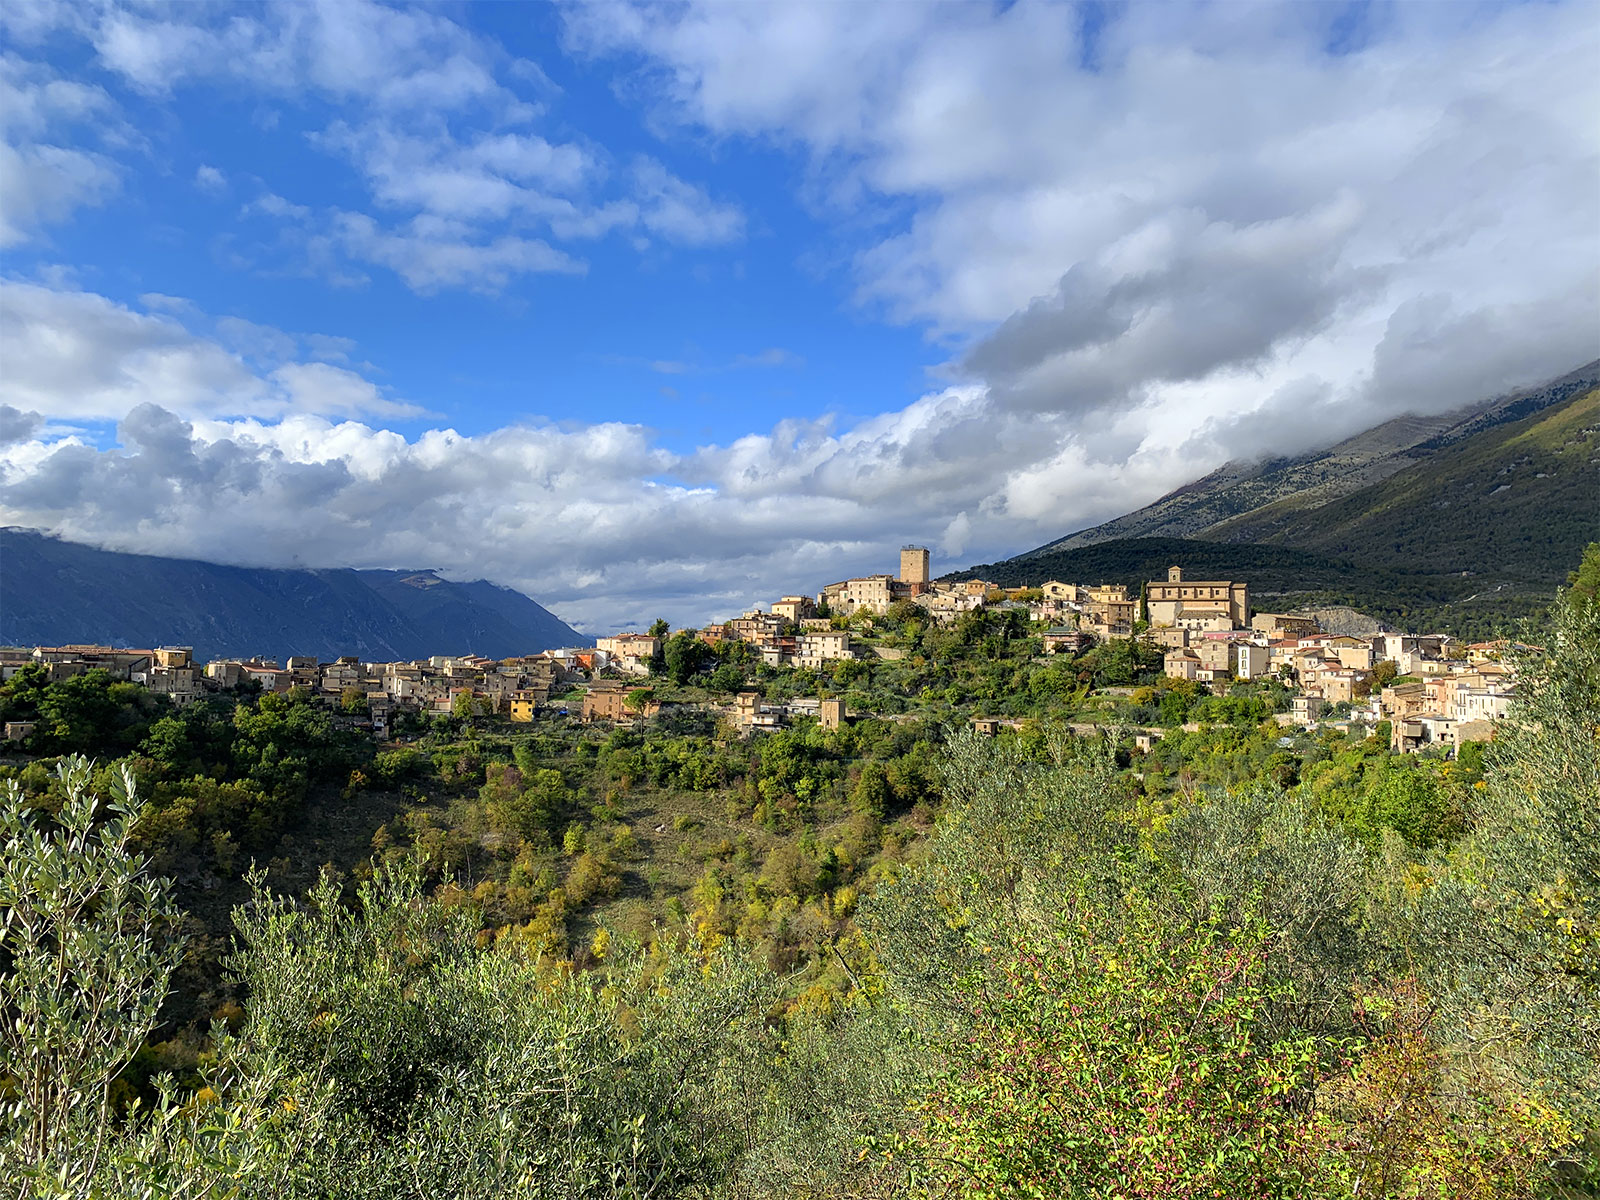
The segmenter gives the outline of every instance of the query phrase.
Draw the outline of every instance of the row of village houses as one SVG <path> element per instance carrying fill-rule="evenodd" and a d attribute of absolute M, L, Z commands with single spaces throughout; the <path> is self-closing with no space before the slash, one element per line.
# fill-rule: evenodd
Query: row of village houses
<path fill-rule="evenodd" d="M 1175 566 L 1143 589 L 1143 636 L 1164 649 L 1167 676 L 1207 683 L 1274 676 L 1294 682 L 1293 715 L 1301 724 L 1314 724 L 1333 703 L 1358 706 L 1354 719 L 1391 719 L 1394 747 L 1401 751 L 1486 737 L 1514 694 L 1514 680 L 1492 645 L 1458 647 L 1447 637 L 1382 633 L 1370 638 L 1324 633 L 1313 616 L 1252 612 L 1246 582 L 1189 579 Z M 439 656 L 408 662 L 372 663 L 350 655 L 325 663 L 313 657 L 222 659 L 199 665 L 185 647 L 134 650 L 85 645 L 0 649 L 0 680 L 31 663 L 42 663 L 53 681 L 99 667 L 185 704 L 209 691 L 254 684 L 271 693 L 301 687 L 334 699 L 358 693 L 376 734 L 386 736 L 395 710 L 451 713 L 466 695 L 474 709 L 529 722 L 561 683 L 589 683 L 579 710 L 584 719 L 627 720 L 650 715 L 653 705 L 628 678 L 648 676 L 663 649 L 662 639 L 643 632 L 597 638 L 596 644 L 498 660 L 473 655 Z M 829 584 L 815 597 L 794 595 L 693 632 L 708 643 L 745 642 L 770 666 L 822 668 L 863 653 L 848 628 L 835 628 L 835 616 L 884 615 L 897 601 L 911 601 L 941 623 L 992 603 L 1025 608 L 1031 620 L 1046 624 L 1042 637 L 1045 653 L 1077 653 L 1099 642 L 1134 637 L 1142 602 L 1123 585 L 1084 586 L 1056 581 L 1007 593 L 982 580 L 951 582 L 931 580 L 927 548 L 903 548 L 898 575 L 871 575 Z M 844 720 L 843 708 L 814 700 L 777 707 L 746 691 L 729 712 L 737 725 L 756 730 L 804 714 L 834 725 Z M 1390 661 L 1405 682 L 1371 695 L 1375 667 Z"/>
<path fill-rule="evenodd" d="M 387 737 L 392 714 L 401 710 L 443 714 L 455 711 L 462 696 L 468 697 L 474 712 L 500 714 L 515 722 L 531 722 L 558 683 L 585 683 L 585 691 L 574 699 L 582 719 L 627 722 L 658 713 L 662 706 L 635 682 L 606 676 L 640 674 L 660 645 L 659 638 L 602 639 L 597 647 L 552 649 L 530 656 L 496 660 L 474 655 L 440 656 L 409 662 L 370 663 L 349 655 L 326 663 L 310 657 L 292 656 L 285 663 L 260 658 L 214 660 L 200 666 L 187 646 L 145 650 L 83 644 L 28 649 L 0 647 L 0 680 L 8 679 L 30 664 L 41 665 L 51 683 L 98 669 L 118 680 L 139 684 L 182 707 L 210 693 L 252 684 L 267 692 L 285 693 L 298 686 L 335 703 L 353 691 L 361 698 L 374 734 Z M 756 691 L 745 691 L 726 708 L 735 725 L 750 730 L 775 728 L 801 715 L 815 718 L 826 728 L 838 728 L 846 719 L 844 701 L 801 697 L 782 703 L 765 701 Z M 5 740 L 20 740 L 33 734 L 33 722 L 12 721 L 3 730 Z"/>
<path fill-rule="evenodd" d="M 297 686 L 338 701 L 353 690 L 362 697 L 375 734 L 386 735 L 392 714 L 399 709 L 448 714 L 465 694 L 477 709 L 498 712 L 518 721 L 529 721 L 557 683 L 579 680 L 608 665 L 603 656 L 588 648 L 551 651 L 533 656 L 496 660 L 473 655 L 435 656 L 426 660 L 373 663 L 349 655 L 326 663 L 312 656 L 291 656 L 285 662 L 262 658 L 213 660 L 202 665 L 194 660 L 190 648 L 125 649 L 99 645 L 67 645 L 58 647 L 0 648 L 0 679 L 8 679 L 30 663 L 42 664 L 52 682 L 100 668 L 116 679 L 137 683 L 181 706 L 212 692 L 253 684 L 265 692 L 286 693 Z M 32 731 L 7 727 L 6 737 L 23 737 Z"/>
<path fill-rule="evenodd" d="M 1502 643 L 1460 645 L 1449 636 L 1382 633 L 1365 638 L 1324 632 L 1313 615 L 1252 612 L 1248 583 L 1234 580 L 1188 580 L 1178 565 L 1143 588 L 1142 601 L 1121 584 L 1086 586 L 1051 580 L 1036 588 L 1003 590 L 984 580 L 932 581 L 925 547 L 902 549 L 899 575 L 868 575 L 828 585 L 817 597 L 790 596 L 699 632 L 709 642 L 738 639 L 756 646 L 767 664 L 816 667 L 857 654 L 847 630 L 834 629 L 831 617 L 886 613 L 897 600 L 918 604 L 938 623 L 995 602 L 1008 607 L 1025 607 L 1031 620 L 1048 625 L 1041 638 L 1045 653 L 1077 653 L 1107 641 L 1141 636 L 1165 650 L 1164 669 L 1168 677 L 1208 683 L 1273 677 L 1293 682 L 1292 719 L 1303 725 L 1314 725 L 1332 704 L 1350 704 L 1354 721 L 1390 719 L 1394 749 L 1412 752 L 1429 745 L 1450 747 L 1491 736 L 1493 723 L 1504 716 L 1516 690 L 1511 668 L 1501 661 Z M 626 634 L 598 643 L 613 648 L 641 674 L 659 643 L 643 634 Z M 1372 694 L 1375 671 L 1380 662 L 1390 662 L 1404 682 Z M 1014 597 L 1037 592 L 1024 606 Z"/>

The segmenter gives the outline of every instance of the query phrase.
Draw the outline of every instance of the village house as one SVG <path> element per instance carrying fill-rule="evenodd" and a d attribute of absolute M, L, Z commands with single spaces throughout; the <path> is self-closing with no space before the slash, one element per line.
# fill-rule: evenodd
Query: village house
<path fill-rule="evenodd" d="M 1192 634 L 1231 631 L 1234 627 L 1231 616 L 1225 611 L 1221 610 L 1209 611 L 1197 608 L 1181 611 L 1176 617 L 1173 623 L 1175 627 L 1188 631 Z"/>
<path fill-rule="evenodd" d="M 0 683 L 9 680 L 20 670 L 34 661 L 31 652 L 19 647 L 0 647 Z"/>
<path fill-rule="evenodd" d="M 762 662 L 768 666 L 775 667 L 794 664 L 796 658 L 798 639 L 792 636 L 780 635 L 772 635 L 763 640 L 758 649 Z"/>
<path fill-rule="evenodd" d="M 648 675 L 650 668 L 650 662 L 662 651 L 662 639 L 643 633 L 624 633 L 596 639 L 595 650 L 611 657 L 609 666 L 624 673 L 636 675 Z"/>
<path fill-rule="evenodd" d="M 1196 640 L 1192 639 L 1188 650 L 1198 659 L 1201 669 L 1212 673 L 1213 678 L 1231 673 L 1232 647 L 1226 640 L 1208 638 Z"/>
<path fill-rule="evenodd" d="M 758 646 L 779 635 L 785 624 L 781 618 L 754 608 L 740 617 L 726 623 L 732 638 Z"/>
<path fill-rule="evenodd" d="M 89 661 L 76 657 L 48 657 L 39 664 L 44 668 L 48 682 L 56 683 L 85 673 L 93 668 L 93 664 Z"/>
<path fill-rule="evenodd" d="M 243 679 L 242 663 L 236 660 L 219 659 L 208 662 L 204 669 L 205 678 L 211 681 L 216 687 L 226 690 L 238 687 Z"/>
<path fill-rule="evenodd" d="M 1070 604 L 1078 604 L 1083 602 L 1084 596 L 1084 589 L 1077 585 L 1051 580 L 1040 585 L 1040 590 L 1043 596 L 1047 600 Z"/>
<path fill-rule="evenodd" d="M 830 631 L 807 633 L 799 637 L 795 660 L 798 666 L 818 669 L 828 663 L 854 658 L 849 631 Z"/>
<path fill-rule="evenodd" d="M 147 670 L 153 661 L 155 652 L 147 649 L 121 649 L 95 644 L 69 644 L 64 646 L 35 648 L 29 655 L 30 660 L 47 665 L 51 680 L 62 679 L 97 669 L 106 671 L 111 678 L 124 681 L 131 680 L 132 672 Z"/>
<path fill-rule="evenodd" d="M 1370 671 L 1374 665 L 1374 653 L 1370 640 L 1346 635 L 1323 635 L 1317 642 L 1325 656 L 1334 657 L 1344 666 L 1363 671 Z"/>
<path fill-rule="evenodd" d="M 893 601 L 893 576 L 881 574 L 850 579 L 826 586 L 818 599 L 820 604 L 826 604 L 831 611 L 848 615 L 862 609 L 880 615 L 885 614 Z"/>
<path fill-rule="evenodd" d="M 1382 713 L 1396 720 L 1405 720 L 1420 715 L 1427 710 L 1428 700 L 1423 681 L 1409 681 L 1404 683 L 1383 687 L 1380 692 L 1380 704 Z"/>
<path fill-rule="evenodd" d="M 1128 596 L 1126 586 L 1101 584 L 1088 590 L 1088 600 L 1085 604 L 1081 628 L 1086 628 L 1100 640 L 1126 639 L 1131 636 L 1138 603 Z"/>
<path fill-rule="evenodd" d="M 199 698 L 203 689 L 204 669 L 193 663 L 191 647 L 163 647 L 150 652 L 148 658 L 141 660 L 140 666 L 130 670 L 126 678 L 141 685 L 154 694 L 166 696 L 174 705 L 183 706 Z"/>
<path fill-rule="evenodd" d="M 359 660 L 350 656 L 344 656 L 322 667 L 321 690 L 329 695 L 340 695 L 347 688 L 355 686 L 363 676 Z"/>
<path fill-rule="evenodd" d="M 1323 712 L 1326 702 L 1320 694 L 1312 693 L 1305 693 L 1291 697 L 1290 703 L 1290 713 L 1293 723 L 1305 727 L 1315 725 Z"/>
<path fill-rule="evenodd" d="M 1463 722 L 1446 715 L 1429 713 L 1403 721 L 1394 721 L 1391 726 L 1391 749 L 1398 753 L 1415 753 L 1430 747 L 1440 747 L 1453 754 L 1459 753 L 1460 746 L 1466 742 L 1492 740 L 1495 724 L 1485 720 Z"/>
<path fill-rule="evenodd" d="M 294 680 L 291 672 L 273 663 L 265 663 L 258 661 L 247 661 L 240 664 L 241 682 L 258 685 L 264 693 L 287 693 L 294 685 Z M 355 686 L 363 686 L 360 682 Z"/>
<path fill-rule="evenodd" d="M 770 606 L 772 614 L 783 621 L 796 625 L 815 616 L 816 605 L 810 596 L 785 596 Z"/>
<path fill-rule="evenodd" d="M 390 732 L 393 707 L 390 698 L 381 691 L 367 693 L 368 717 L 373 735 L 379 738 L 387 738 Z"/>
<path fill-rule="evenodd" d="M 1063 623 L 1076 620 L 1076 609 L 1069 603 L 1062 601 L 1045 599 L 1028 604 L 1029 620 L 1036 622 Z"/>
<path fill-rule="evenodd" d="M 1276 613 L 1258 613 L 1253 613 L 1250 619 L 1250 628 L 1266 635 L 1269 639 L 1286 638 L 1293 638 L 1320 633 L 1320 627 L 1315 617 Z"/>
<path fill-rule="evenodd" d="M 962 585 L 935 584 L 930 590 L 912 597 L 912 601 L 925 609 L 932 620 L 940 624 L 950 624 L 962 613 L 981 609 L 984 605 L 983 593 L 972 594 Z"/>
<path fill-rule="evenodd" d="M 1333 660 L 1324 660 L 1319 665 L 1304 669 L 1300 678 L 1303 689 L 1317 692 L 1330 704 L 1354 701 L 1370 693 L 1370 676 L 1367 672 L 1345 667 Z"/>
<path fill-rule="evenodd" d="M 1285 638 L 1270 641 L 1267 646 L 1271 671 L 1276 674 L 1286 667 L 1293 669 L 1297 666 L 1295 661 L 1299 652 L 1298 640 Z"/>
<path fill-rule="evenodd" d="M 436 713 L 446 715 L 455 713 L 458 701 L 465 696 L 471 705 L 473 711 L 477 711 L 478 705 L 474 689 L 469 686 L 448 686 L 450 687 L 430 696 L 430 710 Z"/>
<path fill-rule="evenodd" d="M 1272 674 L 1272 668 L 1268 647 L 1251 643 L 1240 642 L 1231 645 L 1231 668 L 1233 676 L 1242 680 L 1251 680 Z"/>
<path fill-rule="evenodd" d="M 780 706 L 766 705 L 758 691 L 744 691 L 736 694 L 732 715 L 734 726 L 746 732 L 758 729 L 776 729 L 781 727 L 783 714 Z"/>
<path fill-rule="evenodd" d="M 509 717 L 512 722 L 527 723 L 533 721 L 538 710 L 545 705 L 548 699 L 548 689 L 532 688 L 518 689 L 511 694 L 509 702 Z"/>
<path fill-rule="evenodd" d="M 608 681 L 598 681 L 590 686 L 582 701 L 581 716 L 584 721 L 607 720 L 625 724 L 641 717 L 652 717 L 660 711 L 662 705 L 653 698 L 629 701 L 637 689 L 633 684 Z"/>
<path fill-rule="evenodd" d="M 1400 674 L 1407 675 L 1415 673 L 1418 664 L 1425 661 L 1443 661 L 1446 656 L 1446 647 L 1450 639 L 1436 635 L 1418 635 L 1391 633 L 1380 633 L 1371 638 L 1374 661 L 1391 661 L 1395 663 Z"/>
<path fill-rule="evenodd" d="M 1164 657 L 1164 672 L 1167 677 L 1192 681 L 1196 680 L 1202 665 L 1197 654 L 1188 648 L 1170 650 Z"/>
<path fill-rule="evenodd" d="M 538 657 L 549 665 L 553 680 L 564 683 L 581 681 L 592 668 L 595 652 L 587 648 L 559 648 L 542 651 Z"/>

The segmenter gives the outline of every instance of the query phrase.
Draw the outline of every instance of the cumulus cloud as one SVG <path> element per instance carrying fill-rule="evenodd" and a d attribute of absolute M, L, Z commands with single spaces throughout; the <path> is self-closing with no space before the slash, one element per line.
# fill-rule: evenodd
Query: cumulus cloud
<path fill-rule="evenodd" d="M 275 422 L 191 420 L 145 403 L 119 423 L 116 450 L 96 450 L 75 438 L 0 447 L 0 509 L 9 523 L 43 526 L 106 546 L 253 564 L 435 566 L 461 577 L 488 577 L 527 590 L 580 624 L 602 629 L 664 613 L 679 623 L 707 618 L 706 605 L 739 606 L 775 587 L 813 589 L 849 561 L 866 570 L 889 552 L 878 542 L 885 505 L 911 527 L 925 521 L 915 489 L 896 492 L 880 476 L 903 442 L 909 458 L 926 458 L 905 480 L 937 483 L 944 476 L 919 420 L 888 422 L 870 431 L 835 438 L 822 429 L 789 427 L 721 449 L 680 457 L 658 447 L 647 429 L 610 423 L 569 431 L 547 426 L 513 427 L 469 438 L 446 428 L 409 439 L 365 424 L 296 414 Z M 928 412 L 963 402 L 929 400 Z"/>
<path fill-rule="evenodd" d="M 398 228 L 385 228 L 367 214 L 343 212 L 336 215 L 333 236 L 352 258 L 391 269 L 416 291 L 424 293 L 455 287 L 488 292 L 502 291 L 517 275 L 551 273 L 582 274 L 587 267 L 580 261 L 542 240 L 506 234 L 483 240 L 474 228 L 454 220 L 418 217 Z"/>
<path fill-rule="evenodd" d="M 164 296 L 146 296 L 146 304 L 158 311 L 141 313 L 98 294 L 0 279 L 0 399 L 15 409 L 67 421 L 118 421 L 138 406 L 154 404 L 185 416 L 278 415 L 295 412 L 404 419 L 425 415 L 421 407 L 389 396 L 356 371 L 324 362 L 298 362 L 302 339 L 271 327 L 225 316 L 213 324 L 212 336 L 201 336 L 171 313 L 176 312 L 199 324 L 204 320 L 185 304 Z"/>
<path fill-rule="evenodd" d="M 22 243 L 42 226 L 64 220 L 78 207 L 100 203 L 116 189 L 119 174 L 112 160 L 101 151 L 61 144 L 74 132 L 104 114 L 110 107 L 109 99 L 101 89 L 58 77 L 45 68 L 8 53 L 0 55 L 0 249 Z"/>
<path fill-rule="evenodd" d="M 6 445 L 32 440 L 43 427 L 44 422 L 40 413 L 22 411 L 8 404 L 0 404 L 0 444 Z"/>

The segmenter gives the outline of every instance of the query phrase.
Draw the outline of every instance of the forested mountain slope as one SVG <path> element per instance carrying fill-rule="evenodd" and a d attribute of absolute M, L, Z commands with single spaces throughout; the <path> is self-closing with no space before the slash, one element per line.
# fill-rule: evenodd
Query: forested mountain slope
<path fill-rule="evenodd" d="M 426 570 L 279 570 L 232 567 L 202 562 L 105 551 L 22 530 L 0 529 L 0 643 L 25 645 L 94 642 L 145 647 L 164 644 L 192 645 L 198 659 L 230 655 L 314 655 L 324 659 L 350 654 L 377 661 L 409 659 L 437 654 L 472 652 L 501 657 L 590 642 L 526 595 L 484 582 L 451 583 Z"/>
<path fill-rule="evenodd" d="M 1568 566 L 1600 529 L 1600 390 L 1592 389 L 1517 421 L 1493 426 L 1470 437 L 1435 448 L 1419 463 L 1335 500 L 1311 504 L 1300 494 L 1212 526 L 1202 535 L 1209 540 L 1274 544 L 1423 570 L 1466 572 L 1509 582 L 1561 582 Z"/>
<path fill-rule="evenodd" d="M 1018 557 L 1032 557 L 1125 538 L 1172 537 L 1249 541 L 1292 530 L 1301 514 L 1347 499 L 1413 467 L 1424 472 L 1448 450 L 1487 436 L 1497 444 L 1505 428 L 1581 397 L 1600 382 L 1600 359 L 1542 387 L 1429 418 L 1405 414 L 1328 448 L 1293 457 L 1230 463 L 1134 512 L 1047 544 Z M 1307 542 L 1284 537 L 1285 544 L 1312 546 Z M 1567 557 L 1553 556 L 1552 562 L 1570 562 L 1570 546 Z"/>

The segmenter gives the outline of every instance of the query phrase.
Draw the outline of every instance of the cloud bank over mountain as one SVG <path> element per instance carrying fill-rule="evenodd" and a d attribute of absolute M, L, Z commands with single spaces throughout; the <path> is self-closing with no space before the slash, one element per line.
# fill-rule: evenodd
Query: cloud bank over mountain
<path fill-rule="evenodd" d="M 149 151 L 117 115 L 121 88 L 149 103 L 214 87 L 317 94 L 333 116 L 307 137 L 353 172 L 346 200 L 308 205 L 256 185 L 251 219 L 273 223 L 281 262 L 332 287 L 499 294 L 530 274 L 583 280 L 596 238 L 692 250 L 758 236 L 763 213 L 716 165 L 735 148 L 755 148 L 783 166 L 859 321 L 923 330 L 935 379 L 865 417 L 777 413 L 753 405 L 747 422 L 685 447 L 648 420 L 595 419 L 581 396 L 537 398 L 527 416 L 461 434 L 432 416 L 446 401 L 390 377 L 348 338 L 233 317 L 160 291 L 122 300 L 78 265 L 0 282 L 0 517 L 109 547 L 254 565 L 432 566 L 525 589 L 580 628 L 605 629 L 656 615 L 692 622 L 853 570 L 884 569 L 901 540 L 927 540 L 944 559 L 991 558 L 1130 509 L 1232 457 L 1305 450 L 1404 411 L 1437 412 L 1560 373 L 1595 356 L 1600 338 L 1599 29 L 1585 6 L 1060 6 L 1056 5 L 575 5 L 562 10 L 559 54 L 618 95 L 673 152 L 705 163 L 698 180 L 545 118 L 540 66 L 442 14 L 361 4 L 271 8 L 222 22 L 199 8 L 14 8 L 0 81 L 7 90 L 5 239 L 47 244 L 53 223 L 107 204 Z M 755 346 L 740 355 L 640 359 L 668 376 L 806 365 L 797 354 Z M 47 65 L 40 46 L 77 44 L 100 73 L 79 80 Z M 211 196 L 239 186 L 226 171 L 201 167 L 192 186 Z"/>

